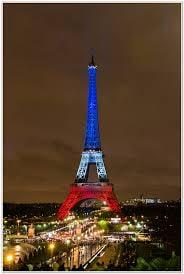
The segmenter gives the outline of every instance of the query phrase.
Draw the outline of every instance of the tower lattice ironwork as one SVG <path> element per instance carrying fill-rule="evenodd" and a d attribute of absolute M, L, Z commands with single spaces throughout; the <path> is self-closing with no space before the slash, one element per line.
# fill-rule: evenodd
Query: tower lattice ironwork
<path fill-rule="evenodd" d="M 109 181 L 107 175 L 103 158 L 104 156 L 101 147 L 100 132 L 99 128 L 98 111 L 97 91 L 96 84 L 97 65 L 95 64 L 93 55 L 91 61 L 88 66 L 88 94 L 87 115 L 85 132 L 85 136 L 84 147 L 81 157 L 81 159 L 74 183 L 71 185 L 70 192 L 66 199 L 59 209 L 58 215 L 59 219 L 64 219 L 75 205 L 80 202 L 87 199 L 95 199 L 100 200 L 107 203 L 113 212 L 121 213 L 121 209 L 113 190 L 113 185 Z M 88 177 L 89 173 L 90 165 L 96 165 L 96 167 L 98 178 L 98 182 L 88 182 Z"/>

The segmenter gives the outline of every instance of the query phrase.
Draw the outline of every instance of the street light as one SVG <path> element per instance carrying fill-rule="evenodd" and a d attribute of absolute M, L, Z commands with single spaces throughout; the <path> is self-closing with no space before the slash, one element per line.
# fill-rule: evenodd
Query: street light
<path fill-rule="evenodd" d="M 11 264 L 13 261 L 13 255 L 7 255 L 6 259 L 9 266 L 9 270 L 10 270 Z"/>
<path fill-rule="evenodd" d="M 7 255 L 7 257 L 6 258 L 8 263 L 11 263 L 13 260 L 13 256 L 11 255 Z"/>
<path fill-rule="evenodd" d="M 53 257 L 53 251 L 55 247 L 55 244 L 54 243 L 50 243 L 49 246 L 50 251 L 51 249 L 51 257 Z"/>
<path fill-rule="evenodd" d="M 17 220 L 17 235 L 21 234 L 19 232 L 19 230 L 21 220 Z"/>
<path fill-rule="evenodd" d="M 50 243 L 52 244 L 49 244 L 49 249 L 52 250 L 55 248 L 55 244 L 54 243 Z"/>
<path fill-rule="evenodd" d="M 80 260 L 80 253 L 79 246 L 79 242 L 81 238 L 79 235 L 77 238 L 77 248 L 78 256 L 77 260 L 78 262 L 77 263 L 79 268 Z"/>
<path fill-rule="evenodd" d="M 67 239 L 66 242 L 67 245 L 69 245 L 71 241 L 69 240 L 71 239 Z"/>
<path fill-rule="evenodd" d="M 70 239 L 68 239 L 66 240 L 67 248 L 67 269 L 69 266 L 69 246 L 71 242 Z"/>

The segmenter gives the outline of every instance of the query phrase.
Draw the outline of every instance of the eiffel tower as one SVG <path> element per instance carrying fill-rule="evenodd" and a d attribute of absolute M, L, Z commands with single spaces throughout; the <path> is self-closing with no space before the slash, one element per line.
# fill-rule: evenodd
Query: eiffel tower
<path fill-rule="evenodd" d="M 94 57 L 92 55 L 91 61 L 88 66 L 88 95 L 87 116 L 85 132 L 85 137 L 84 148 L 82 153 L 80 162 L 78 170 L 76 175 L 75 182 L 71 185 L 69 194 L 64 202 L 60 207 L 58 213 L 58 219 L 63 220 L 74 207 L 79 203 L 88 199 L 94 199 L 99 200 L 106 203 L 114 213 L 121 213 L 121 209 L 114 192 L 112 183 L 109 182 L 104 162 L 104 155 L 101 148 L 100 133 L 99 129 L 98 112 L 97 91 L 96 86 L 96 82 L 97 66 L 94 61 Z M 96 169 L 98 178 L 97 182 L 88 182 L 89 173 L 90 165 L 96 165 Z"/>

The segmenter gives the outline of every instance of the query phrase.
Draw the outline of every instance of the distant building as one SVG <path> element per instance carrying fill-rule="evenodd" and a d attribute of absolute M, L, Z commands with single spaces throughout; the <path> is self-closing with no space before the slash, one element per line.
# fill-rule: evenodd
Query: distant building
<path fill-rule="evenodd" d="M 153 197 L 143 197 L 142 193 L 140 197 L 141 198 L 131 198 L 128 200 L 126 200 L 124 204 L 129 205 L 147 204 L 156 204 L 161 203 L 161 202 L 160 198 L 155 198 L 157 197 L 151 198 Z"/>
<path fill-rule="evenodd" d="M 147 204 L 154 204 L 161 203 L 161 202 L 160 198 L 144 198 L 144 203 Z"/>
<path fill-rule="evenodd" d="M 126 200 L 124 204 L 127 205 L 137 205 L 138 203 L 142 203 L 142 200 L 141 199 L 131 198 L 127 200 Z"/>

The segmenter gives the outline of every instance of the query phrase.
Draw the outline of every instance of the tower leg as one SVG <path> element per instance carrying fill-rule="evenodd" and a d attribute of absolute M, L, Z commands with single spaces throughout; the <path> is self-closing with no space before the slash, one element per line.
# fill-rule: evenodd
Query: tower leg
<path fill-rule="evenodd" d="M 95 159 L 97 171 L 99 181 L 108 181 L 106 172 L 104 163 L 103 159 L 102 154 L 103 153 L 99 152 L 97 153 L 96 154 Z"/>
<path fill-rule="evenodd" d="M 82 153 L 82 155 L 78 170 L 77 172 L 76 181 L 85 181 L 87 180 L 86 175 L 87 177 L 87 171 L 89 163 L 89 154 L 85 153 Z"/>

